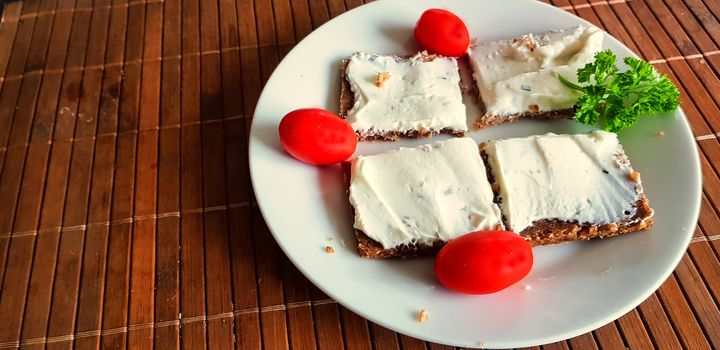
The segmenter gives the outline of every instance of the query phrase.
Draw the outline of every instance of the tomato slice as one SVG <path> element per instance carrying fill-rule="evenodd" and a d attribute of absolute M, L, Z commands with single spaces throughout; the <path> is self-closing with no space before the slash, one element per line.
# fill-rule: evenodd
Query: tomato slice
<path fill-rule="evenodd" d="M 449 11 L 441 9 L 429 9 L 423 13 L 416 24 L 414 31 L 414 37 L 419 45 L 430 53 L 453 57 L 458 57 L 464 54 L 468 49 L 470 40 L 467 28 L 463 21 L 457 16 Z"/>
<path fill-rule="evenodd" d="M 492 293 L 502 290 L 523 279 L 531 270 L 533 263 L 533 256 L 532 249 L 529 243 L 519 235 L 512 232 L 494 230 L 492 231 L 480 231 L 467 234 L 457 238 L 447 243 L 436 256 L 434 267 L 434 271 L 438 279 L 445 287 L 458 292 L 470 294 L 485 294 Z"/>
<path fill-rule="evenodd" d="M 279 125 L 279 132 L 280 140 L 285 150 L 291 155 L 297 159 L 310 164 L 319 165 L 327 165 L 347 160 L 355 151 L 357 144 L 357 138 L 352 127 L 346 121 L 335 114 L 322 109 L 312 108 L 293 110 L 284 116 Z"/>

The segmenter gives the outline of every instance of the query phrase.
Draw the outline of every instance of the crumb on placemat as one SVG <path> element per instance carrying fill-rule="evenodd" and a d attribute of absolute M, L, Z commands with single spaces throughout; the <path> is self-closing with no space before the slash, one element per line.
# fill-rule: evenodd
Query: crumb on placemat
<path fill-rule="evenodd" d="M 665 136 L 665 135 L 664 131 L 656 131 L 655 134 L 657 136 Z"/>
<path fill-rule="evenodd" d="M 425 322 L 429 316 L 429 314 L 427 310 L 423 308 L 418 314 L 417 316 L 417 320 L 420 322 Z"/>

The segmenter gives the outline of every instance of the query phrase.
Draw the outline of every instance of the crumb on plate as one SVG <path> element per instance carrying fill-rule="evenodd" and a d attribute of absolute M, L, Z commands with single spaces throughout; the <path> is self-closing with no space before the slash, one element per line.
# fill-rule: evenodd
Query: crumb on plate
<path fill-rule="evenodd" d="M 427 310 L 423 308 L 418 314 L 417 319 L 420 322 L 425 322 L 429 315 L 428 311 Z"/>
<path fill-rule="evenodd" d="M 331 254 L 335 252 L 334 248 L 330 246 L 326 246 L 325 248 L 325 252 L 329 254 Z"/>

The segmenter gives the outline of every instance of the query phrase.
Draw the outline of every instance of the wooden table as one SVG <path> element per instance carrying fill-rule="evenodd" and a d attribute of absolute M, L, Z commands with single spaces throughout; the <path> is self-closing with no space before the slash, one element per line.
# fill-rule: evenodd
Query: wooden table
<path fill-rule="evenodd" d="M 299 349 L 449 349 L 391 332 L 356 315 L 331 300 L 300 275 L 279 250 L 261 218 L 250 187 L 247 159 L 247 136 L 255 105 L 264 82 L 284 55 L 308 33 L 333 17 L 362 4 L 362 0 L 148 0 L 29 0 L 6 4 L 0 27 L 0 282 L 0 349 L 80 348 Z M 607 30 L 676 81 L 701 154 L 704 188 L 700 221 L 686 255 L 664 285 L 641 305 L 611 324 L 573 339 L 543 346 L 547 349 L 681 349 L 720 349 L 720 177 L 720 0 L 615 0 L 611 1 L 557 0 L 552 4 L 580 16 Z"/>

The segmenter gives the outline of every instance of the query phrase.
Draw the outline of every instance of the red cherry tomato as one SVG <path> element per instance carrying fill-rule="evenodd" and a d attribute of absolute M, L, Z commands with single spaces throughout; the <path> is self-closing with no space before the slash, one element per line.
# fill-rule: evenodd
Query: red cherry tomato
<path fill-rule="evenodd" d="M 345 120 L 330 112 L 320 109 L 309 108 L 295 110 L 284 116 L 279 125 L 279 133 L 281 142 L 286 151 L 295 158 L 304 162 L 316 165 L 326 165 L 345 161 L 353 154 L 357 145 L 357 138 L 351 126 Z"/>
<path fill-rule="evenodd" d="M 418 44 L 430 53 L 453 57 L 457 57 L 463 55 L 467 50 L 470 42 L 468 30 L 463 21 L 456 15 L 446 10 L 438 9 L 429 9 L 422 14 L 415 27 L 414 32 L 414 36 Z"/>
<path fill-rule="evenodd" d="M 508 287 L 524 278 L 530 272 L 533 262 L 533 254 L 530 244 L 520 236 L 512 232 L 504 231 L 478 231 L 461 236 L 447 243 L 436 256 L 434 267 L 434 272 L 441 283 L 449 289 L 463 293 L 472 294 L 485 294 L 497 292 Z"/>

